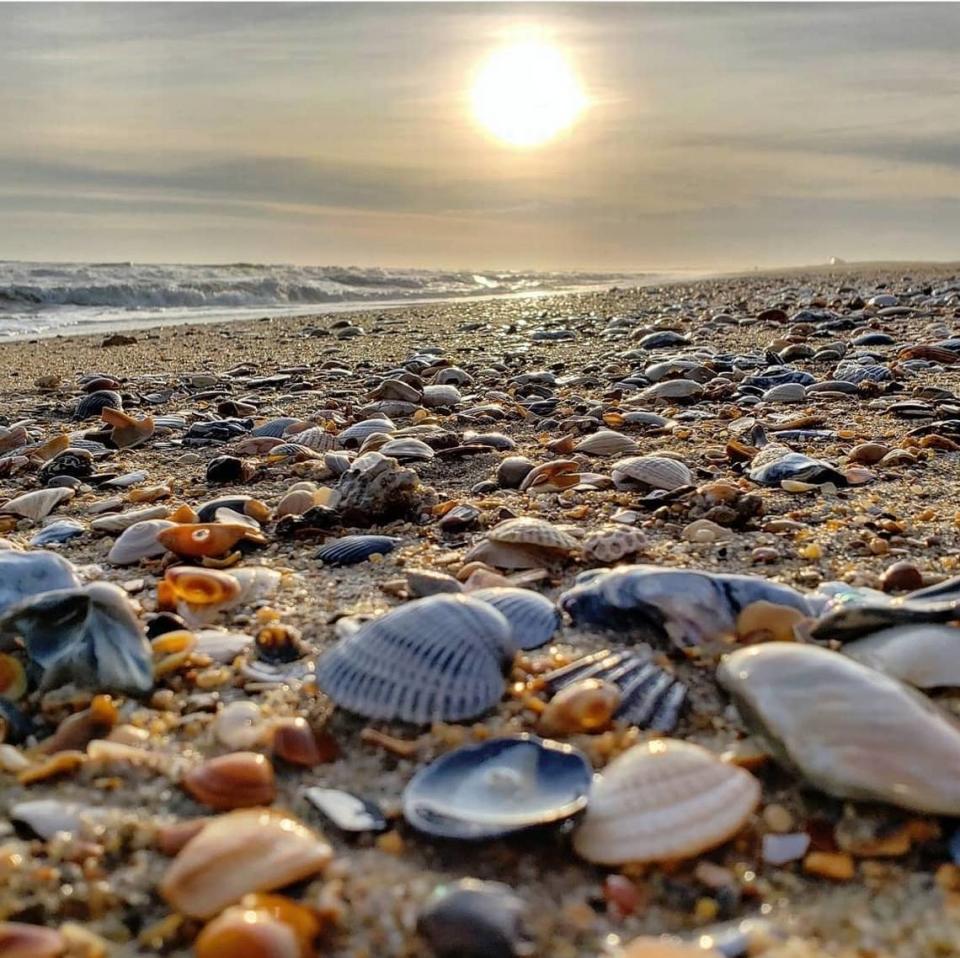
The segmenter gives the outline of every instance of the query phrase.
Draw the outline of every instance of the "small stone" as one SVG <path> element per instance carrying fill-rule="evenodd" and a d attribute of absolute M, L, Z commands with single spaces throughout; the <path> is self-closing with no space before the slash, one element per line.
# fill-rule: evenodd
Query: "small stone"
<path fill-rule="evenodd" d="M 849 880 L 854 877 L 856 869 L 854 860 L 850 854 L 814 851 L 808 854 L 803 862 L 804 871 L 810 874 L 839 881 Z"/>
<path fill-rule="evenodd" d="M 764 861 L 773 865 L 781 865 L 802 859 L 807 852 L 811 842 L 810 836 L 803 832 L 789 834 L 768 834 L 763 836 L 761 854 Z"/>
<path fill-rule="evenodd" d="M 893 592 L 912 591 L 923 587 L 923 576 L 919 569 L 910 562 L 902 561 L 891 564 L 884 572 L 881 579 L 881 587 L 884 592 L 889 593 Z"/>
<path fill-rule="evenodd" d="M 781 560 L 781 553 L 776 548 L 770 547 L 758 547 L 751 551 L 751 561 L 755 564 L 770 564 L 775 563 Z"/>
<path fill-rule="evenodd" d="M 782 805 L 774 803 L 766 806 L 763 810 L 762 815 L 765 824 L 772 831 L 778 833 L 785 833 L 790 831 L 794 826 L 794 820 L 792 815 L 787 808 Z"/>

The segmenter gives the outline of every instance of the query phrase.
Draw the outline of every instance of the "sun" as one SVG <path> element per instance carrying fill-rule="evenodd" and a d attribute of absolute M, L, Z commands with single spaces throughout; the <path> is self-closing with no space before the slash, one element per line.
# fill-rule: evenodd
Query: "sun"
<path fill-rule="evenodd" d="M 575 73 L 559 49 L 542 41 L 531 40 L 511 44 L 493 52 L 481 67 L 471 91 L 473 111 L 478 122 L 503 143 L 518 148 L 531 148 L 545 144 L 574 123 L 588 103 Z"/>

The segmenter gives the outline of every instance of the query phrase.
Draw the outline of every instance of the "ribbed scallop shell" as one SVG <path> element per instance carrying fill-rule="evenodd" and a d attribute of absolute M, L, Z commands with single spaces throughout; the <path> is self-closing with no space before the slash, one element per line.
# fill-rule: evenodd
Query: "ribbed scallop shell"
<path fill-rule="evenodd" d="M 340 446 L 346 448 L 359 446 L 368 436 L 374 433 L 392 434 L 396 428 L 395 424 L 388 418 L 367 419 L 354 424 L 340 432 L 336 439 Z"/>
<path fill-rule="evenodd" d="M 400 540 L 398 538 L 376 535 L 351 535 L 327 541 L 314 556 L 330 566 L 341 566 L 357 564 L 368 559 L 373 555 L 384 555 L 392 551 Z"/>
<path fill-rule="evenodd" d="M 636 452 L 638 448 L 637 443 L 630 437 L 611 430 L 599 430 L 583 439 L 574 446 L 573 451 L 597 456 L 628 455 Z"/>
<path fill-rule="evenodd" d="M 365 717 L 425 724 L 434 721 L 460 721 L 476 717 L 488 711 L 500 700 L 505 688 L 504 669 L 514 653 L 512 631 L 505 617 L 486 603 L 464 596 L 439 595 L 409 602 L 368 623 L 344 639 L 317 661 L 316 683 L 337 705 Z"/>
<path fill-rule="evenodd" d="M 122 410 L 122 397 L 118 392 L 111 390 L 100 390 L 84 396 L 78 403 L 74 412 L 74 419 L 85 420 L 98 417 L 102 409 L 107 407 Z"/>
<path fill-rule="evenodd" d="M 281 417 L 267 421 L 251 430 L 250 435 L 254 437 L 260 437 L 283 438 L 289 427 L 302 422 L 303 421 L 293 417 Z"/>
<path fill-rule="evenodd" d="M 317 452 L 326 452 L 338 448 L 338 440 L 336 436 L 328 432 L 322 427 L 317 426 L 306 429 L 295 434 L 295 440 L 298 445 L 304 446 Z"/>
<path fill-rule="evenodd" d="M 410 461 L 426 461 L 434 458 L 435 452 L 430 446 L 418 439 L 409 437 L 390 439 L 379 448 L 381 454 L 394 458 L 401 462 Z"/>
<path fill-rule="evenodd" d="M 531 517 L 518 517 L 503 521 L 488 532 L 487 537 L 490 541 L 537 548 L 569 552 L 577 548 L 577 542 L 568 534 L 547 521 Z"/>
<path fill-rule="evenodd" d="M 629 862 L 657 862 L 690 858 L 716 847 L 733 837 L 745 824 L 760 800 L 760 785 L 747 770 L 725 763 L 702 747 L 679 740 L 661 739 L 637 745 L 615 759 L 593 783 L 586 815 L 572 840 L 577 853 L 590 862 L 613 865 Z"/>
<path fill-rule="evenodd" d="M 672 490 L 695 483 L 694 475 L 684 463 L 671 458 L 651 455 L 625 458 L 614 463 L 612 470 L 612 478 L 618 489 L 629 489 L 637 486 L 668 490 Z"/>
<path fill-rule="evenodd" d="M 507 587 L 491 587 L 470 592 L 470 597 L 486 602 L 502 613 L 511 625 L 515 645 L 523 651 L 538 648 L 550 640 L 561 625 L 561 615 L 556 606 L 546 597 L 527 589 Z"/>

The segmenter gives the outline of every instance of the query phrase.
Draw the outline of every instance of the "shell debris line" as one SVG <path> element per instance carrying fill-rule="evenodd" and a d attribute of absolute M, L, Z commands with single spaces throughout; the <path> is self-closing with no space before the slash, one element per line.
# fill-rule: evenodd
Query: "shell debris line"
<path fill-rule="evenodd" d="M 139 331 L 134 336 L 0 344 L 0 904 L 0 955 L 334 958 L 653 958 L 666 955 L 927 958 L 960 955 L 960 490 L 960 275 L 946 266 L 893 270 L 843 267 L 572 294 Z"/>

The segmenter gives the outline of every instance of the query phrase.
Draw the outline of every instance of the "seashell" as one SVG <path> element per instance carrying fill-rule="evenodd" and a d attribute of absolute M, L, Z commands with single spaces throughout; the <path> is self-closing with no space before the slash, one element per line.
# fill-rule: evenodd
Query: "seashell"
<path fill-rule="evenodd" d="M 340 790 L 317 787 L 311 787 L 304 792 L 304 797 L 340 830 L 347 832 L 373 832 L 386 831 L 388 824 L 382 812 L 373 802 Z"/>
<path fill-rule="evenodd" d="M 176 566 L 166 569 L 164 579 L 175 598 L 190 605 L 203 606 L 217 605 L 221 607 L 236 600 L 241 592 L 241 587 L 235 577 L 227 573 L 214 570 L 180 566 Z"/>
<path fill-rule="evenodd" d="M 91 529 L 96 532 L 115 533 L 121 533 L 137 523 L 144 522 L 154 519 L 166 519 L 170 510 L 165 506 L 151 506 L 119 514 L 101 516 L 91 522 Z"/>
<path fill-rule="evenodd" d="M 29 433 L 23 424 L 16 424 L 10 427 L 0 427 L 0 453 L 6 453 L 10 451 L 21 447 L 27 444 L 30 438 Z"/>
<path fill-rule="evenodd" d="M 427 408 L 452 407 L 458 404 L 462 398 L 459 390 L 452 384 L 431 384 L 424 387 L 420 401 L 423 406 Z"/>
<path fill-rule="evenodd" d="M 534 468 L 533 462 L 523 456 L 510 456 L 501 461 L 496 474 L 497 483 L 502 488 L 519 488 L 526 477 Z"/>
<path fill-rule="evenodd" d="M 34 732 L 33 724 L 19 708 L 5 698 L 0 698 L 0 743 L 6 743 L 17 744 L 21 743 Z M 23 769 L 13 769 L 18 771 Z"/>
<path fill-rule="evenodd" d="M 276 787 L 272 765 L 265 756 L 252 752 L 236 752 L 210 759 L 187 772 L 180 785 L 197 801 L 219 811 L 253 807 L 270 804 L 276 796 Z"/>
<path fill-rule="evenodd" d="M 113 545 L 107 556 L 108 562 L 115 565 L 125 565 L 134 563 L 146 558 L 151 558 L 163 555 L 168 548 L 158 540 L 158 534 L 175 528 L 175 524 L 163 519 L 151 519 L 138 521 L 126 528 Z"/>
<path fill-rule="evenodd" d="M 85 479 L 92 475 L 94 468 L 94 462 L 92 454 L 87 450 L 68 447 L 48 460 L 38 472 L 38 477 L 41 482 L 46 485 L 54 478 L 62 476 L 68 476 L 79 479 Z"/>
<path fill-rule="evenodd" d="M 158 543 L 180 556 L 189 558 L 218 557 L 230 552 L 234 547 L 243 542 L 262 544 L 266 541 L 260 533 L 244 524 L 198 523 L 192 524 L 173 525 L 158 532 L 156 536 Z"/>
<path fill-rule="evenodd" d="M 290 816 L 267 809 L 248 809 L 217 816 L 184 846 L 167 870 L 160 885 L 161 894 L 172 907 L 191 917 L 209 918 L 253 891 L 269 891 L 312 876 L 323 870 L 332 858 L 332 850 L 318 834 Z"/>
<path fill-rule="evenodd" d="M 620 688 L 616 685 L 593 677 L 576 681 L 565 687 L 552 698 L 542 713 L 540 719 L 540 729 L 547 735 L 564 735 L 576 733 L 592 733 L 604 731 L 609 727 L 622 699 Z"/>
<path fill-rule="evenodd" d="M 264 627 L 258 631 L 255 641 L 257 656 L 267 662 L 274 664 L 289 663 L 301 657 L 304 653 L 299 630 L 291 626 L 275 623 Z"/>
<path fill-rule="evenodd" d="M 27 690 L 27 679 L 25 670 L 20 660 L 7 653 L 0 653 L 0 698 L 10 701 L 16 701 L 24 696 Z"/>
<path fill-rule="evenodd" d="M 609 430 L 600 430 L 584 438 L 573 447 L 573 451 L 590 455 L 604 456 L 621 455 L 631 455 L 637 452 L 638 446 L 635 440 L 623 434 Z"/>
<path fill-rule="evenodd" d="M 630 528 L 622 524 L 604 527 L 584 539 L 581 548 L 584 558 L 605 563 L 617 562 L 624 558 L 644 551 L 649 544 L 645 535 L 637 529 Z"/>
<path fill-rule="evenodd" d="M 241 632 L 235 632 L 217 629 L 198 630 L 195 637 L 196 641 L 195 649 L 197 653 L 208 657 L 218 663 L 229 663 L 248 648 L 254 641 L 253 637 Z"/>
<path fill-rule="evenodd" d="M 86 759 L 85 755 L 81 751 L 60 751 L 52 756 L 46 757 L 18 773 L 17 780 L 21 785 L 28 786 L 63 775 L 72 774 L 82 767 Z"/>
<path fill-rule="evenodd" d="M 444 513 L 440 520 L 439 525 L 442 530 L 447 533 L 460 533 L 477 525 L 481 512 L 477 507 L 469 503 L 462 503 L 455 506 Z"/>
<path fill-rule="evenodd" d="M 143 419 L 138 420 L 117 409 L 107 406 L 100 410 L 101 419 L 110 426 L 110 442 L 118 448 L 134 448 L 143 444 L 153 436 L 155 429 L 155 424 L 153 418 L 148 416 Z"/>
<path fill-rule="evenodd" d="M 207 482 L 214 483 L 240 483 L 249 482 L 255 474 L 256 468 L 254 463 L 235 456 L 223 455 L 212 459 L 207 465 L 205 475 Z M 273 455 L 275 450 L 271 449 L 269 455 Z"/>
<path fill-rule="evenodd" d="M 747 770 L 725 763 L 702 747 L 681 740 L 659 739 L 634 746 L 613 760 L 592 784 L 586 815 L 572 837 L 575 851 L 583 858 L 596 864 L 615 865 L 627 862 L 661 862 L 695 857 L 728 841 L 744 826 L 760 801 L 760 785 Z"/>
<path fill-rule="evenodd" d="M 294 442 L 285 442 L 280 445 L 272 447 L 266 455 L 267 461 L 272 464 L 279 462 L 301 462 L 320 459 L 319 455 L 307 447 Z"/>
<path fill-rule="evenodd" d="M 0 614 L 22 601 L 45 591 L 74 588 L 80 585 L 71 563 L 54 553 L 40 550 L 36 551 L 21 552 L 10 549 L 0 549 Z"/>
<path fill-rule="evenodd" d="M 375 555 L 382 556 L 392 551 L 401 540 L 394 537 L 375 535 L 351 535 L 327 541 L 314 556 L 330 566 L 340 566 L 351 565 L 365 561 Z"/>
<path fill-rule="evenodd" d="M 402 380 L 389 378 L 382 381 L 368 396 L 368 400 L 394 400 L 419 405 L 421 397 L 420 391 Z"/>
<path fill-rule="evenodd" d="M 0 921 L 0 953 L 6 958 L 58 958 L 66 952 L 67 941 L 59 931 L 27 923 Z"/>
<path fill-rule="evenodd" d="M 464 557 L 464 563 L 468 565 L 475 562 L 480 562 L 492 567 L 505 570 L 520 570 L 541 569 L 554 566 L 565 557 L 565 553 L 530 546 L 484 540 L 468 550 Z"/>
<path fill-rule="evenodd" d="M 275 514 L 278 519 L 286 515 L 301 516 L 315 505 L 322 504 L 317 501 L 317 489 L 310 490 L 306 489 L 297 489 L 286 492 L 277 505 Z"/>
<path fill-rule="evenodd" d="M 806 597 L 791 588 L 757 576 L 716 574 L 683 569 L 665 569 L 644 564 L 581 573 L 574 586 L 560 596 L 560 607 L 573 618 L 574 623 L 629 630 L 655 644 L 695 645 L 734 631 L 737 617 L 744 607 L 761 600 L 796 609 L 811 618 L 815 608 Z"/>
<path fill-rule="evenodd" d="M 315 452 L 326 452 L 338 448 L 338 440 L 335 434 L 328 432 L 324 427 L 316 426 L 304 430 L 296 434 L 296 443 Z"/>
<path fill-rule="evenodd" d="M 41 838 L 47 840 L 62 832 L 77 834 L 82 830 L 85 820 L 95 821 L 104 816 L 104 809 L 55 799 L 40 799 L 19 802 L 10 809 L 9 820 L 25 826 Z"/>
<path fill-rule="evenodd" d="M 883 802 L 911 810 L 946 815 L 960 815 L 960 782 L 954 772 L 960 757 L 960 728 L 951 716 L 907 686 L 844 655 L 815 646 L 792 643 L 769 643 L 742 649 L 724 658 L 717 671 L 718 682 L 730 693 L 744 720 L 761 732 L 763 744 L 783 766 L 802 775 L 809 783 L 835 797 Z"/>
<path fill-rule="evenodd" d="M 514 545 L 527 546 L 553 551 L 570 552 L 577 548 L 577 542 L 569 535 L 547 521 L 531 517 L 518 517 L 503 521 L 488 532 L 487 537 L 490 541 Z"/>
<path fill-rule="evenodd" d="M 681 538 L 685 541 L 701 544 L 728 543 L 736 539 L 736 534 L 731 530 L 709 519 L 701 518 L 686 525 L 681 531 Z"/>
<path fill-rule="evenodd" d="M 252 429 L 250 435 L 254 437 L 259 437 L 282 438 L 290 429 L 290 427 L 303 423 L 303 420 L 292 417 L 280 417 L 268 421 Z"/>
<path fill-rule="evenodd" d="M 114 477 L 101 483 L 104 488 L 127 488 L 142 482 L 148 478 L 148 472 L 140 470 Z"/>
<path fill-rule="evenodd" d="M 776 486 L 785 481 L 805 482 L 819 484 L 830 482 L 843 488 L 849 484 L 847 476 L 829 463 L 795 452 L 787 452 L 769 461 L 758 462 L 759 456 L 754 459 L 753 467 L 748 474 L 750 480 L 761 485 Z"/>
<path fill-rule="evenodd" d="M 83 524 L 75 520 L 67 519 L 52 522 L 46 525 L 30 539 L 30 545 L 39 547 L 62 543 L 85 533 L 86 529 Z"/>
<path fill-rule="evenodd" d="M 735 631 L 738 640 L 749 643 L 771 641 L 794 641 L 796 627 L 806 620 L 804 614 L 798 609 L 761 600 L 745 606 L 737 616 Z"/>
<path fill-rule="evenodd" d="M 659 382 L 640 391 L 639 397 L 645 401 L 654 402 L 693 401 L 699 400 L 704 395 L 704 387 L 698 383 L 685 379 L 673 379 Z"/>
<path fill-rule="evenodd" d="M 218 713 L 213 723 L 213 734 L 220 743 L 233 750 L 249 750 L 263 743 L 267 739 L 268 725 L 256 703 L 248 700 L 230 702 Z"/>
<path fill-rule="evenodd" d="M 612 465 L 612 479 L 617 489 L 649 488 L 671 490 L 694 484 L 696 480 L 688 467 L 678 460 L 659 456 L 637 456 L 619 460 Z"/>
<path fill-rule="evenodd" d="M 86 420 L 100 416 L 101 412 L 106 408 L 122 410 L 122 397 L 118 392 L 108 389 L 101 389 L 83 396 L 79 401 L 72 416 L 76 420 Z"/>
<path fill-rule="evenodd" d="M 595 679 L 618 686 L 620 693 L 620 700 L 613 717 L 628 724 L 668 732 L 676 727 L 681 710 L 687 698 L 687 688 L 671 673 L 653 664 L 648 656 L 642 656 L 632 652 L 612 652 L 608 650 L 601 650 L 576 660 L 543 676 L 542 681 L 545 688 L 552 693 L 558 693 L 586 679 Z"/>
<path fill-rule="evenodd" d="M 286 762 L 303 767 L 314 767 L 330 759 L 321 749 L 314 731 L 306 720 L 300 717 L 281 719 L 273 724 L 272 748 L 275 755 Z"/>
<path fill-rule="evenodd" d="M 325 653 L 316 664 L 316 684 L 339 706 L 368 718 L 396 719 L 422 724 L 434 721 L 459 721 L 481 715 L 496 704 L 504 692 L 504 669 L 514 655 L 511 627 L 505 617 L 488 604 L 465 596 L 437 595 L 407 603 L 366 624 Z"/>
<path fill-rule="evenodd" d="M 402 437 L 389 440 L 380 447 L 380 451 L 383 455 L 395 458 L 398 462 L 427 461 L 433 459 L 435 455 L 434 451 L 430 446 L 418 439 L 407 437 Z"/>
<path fill-rule="evenodd" d="M 531 650 L 546 644 L 560 628 L 561 618 L 559 611 L 551 601 L 539 594 L 526 589 L 505 587 L 477 589 L 469 593 L 470 597 L 488 603 L 504 615 L 511 627 L 515 645 L 522 650 Z"/>
<path fill-rule="evenodd" d="M 283 440 L 267 437 L 254 437 L 246 436 L 231 444 L 231 451 L 236 457 L 251 456 L 267 456 L 271 450 L 285 444 Z"/>
<path fill-rule="evenodd" d="M 271 517 L 271 510 L 265 503 L 250 496 L 244 495 L 230 495 L 211 500 L 197 508 L 197 521 L 201 523 L 208 523 L 214 521 L 217 513 L 220 509 L 228 509 L 253 519 L 262 524 L 268 522 Z"/>
<path fill-rule="evenodd" d="M 593 770 L 582 753 L 570 746 L 524 734 L 516 737 L 491 739 L 478 745 L 462 747 L 446 754 L 418 772 L 406 787 L 402 800 L 405 819 L 417 830 L 439 837 L 472 840 L 492 839 L 533 827 L 559 823 L 585 808 Z"/>
<path fill-rule="evenodd" d="M 36 522 L 42 519 L 63 503 L 73 498 L 75 494 L 72 489 L 64 488 L 47 488 L 24 494 L 8 501 L 0 507 L 0 515 L 9 515 L 32 520 Z"/>
<path fill-rule="evenodd" d="M 337 439 L 339 446 L 346 449 L 359 447 L 368 436 L 374 433 L 392 434 L 396 429 L 395 424 L 388 418 L 377 418 L 358 422 L 343 430 L 338 434 Z"/>
<path fill-rule="evenodd" d="M 102 581 L 83 587 L 47 591 L 26 599 L 7 609 L 0 620 L 0 633 L 15 633 L 21 636 L 30 659 L 43 669 L 41 688 L 45 689 L 69 682 L 96 691 L 123 691 L 135 694 L 149 691 L 153 685 L 151 652 L 142 627 L 126 594 L 116 586 Z"/>
<path fill-rule="evenodd" d="M 533 495 L 561 492 L 576 485 L 580 482 L 579 463 L 571 460 L 555 460 L 536 467 L 529 471 L 519 486 L 520 491 Z"/>
<path fill-rule="evenodd" d="M 523 925 L 525 903 L 504 884 L 467 878 L 437 887 L 427 901 L 418 919 L 417 930 L 426 940 L 436 958 L 512 958 L 533 954 L 533 944 Z"/>
<path fill-rule="evenodd" d="M 336 506 L 345 522 L 361 524 L 414 514 L 420 508 L 423 498 L 419 478 L 413 470 L 401 466 L 396 460 L 375 452 L 369 452 L 356 458 L 340 479 L 336 488 L 338 495 Z"/>
<path fill-rule="evenodd" d="M 882 630 L 842 646 L 843 653 L 863 664 L 891 676 L 917 688 L 925 689 L 960 685 L 960 629 L 951 625 L 905 625 Z"/>
<path fill-rule="evenodd" d="M 488 446 L 499 451 L 506 451 L 514 449 L 517 446 L 514 440 L 502 433 L 475 433 L 469 430 L 463 437 L 465 443 L 472 445 L 479 445 Z"/>
<path fill-rule="evenodd" d="M 240 586 L 239 603 L 251 603 L 271 596 L 276 593 L 280 586 L 283 578 L 282 574 L 278 571 L 265 566 L 247 566 L 242 568 L 236 568 L 230 574 Z"/>
<path fill-rule="evenodd" d="M 295 929 L 264 910 L 237 906 L 225 910 L 205 926 L 195 940 L 194 951 L 196 958 L 225 958 L 231 956 L 250 958 L 308 958 L 313 950 L 298 935 Z"/>

